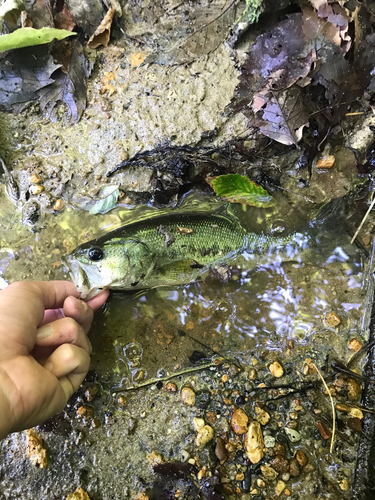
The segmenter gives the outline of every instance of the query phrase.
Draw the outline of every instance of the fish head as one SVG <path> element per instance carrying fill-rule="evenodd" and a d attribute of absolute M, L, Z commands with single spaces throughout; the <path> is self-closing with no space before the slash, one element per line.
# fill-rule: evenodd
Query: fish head
<path fill-rule="evenodd" d="M 86 299 L 92 298 L 104 289 L 132 289 L 151 272 L 154 266 L 153 255 L 145 244 L 137 240 L 116 238 L 102 243 L 96 240 L 81 245 L 63 258 L 64 264 L 68 267 L 72 279 L 77 289 L 81 294 L 81 298 Z"/>

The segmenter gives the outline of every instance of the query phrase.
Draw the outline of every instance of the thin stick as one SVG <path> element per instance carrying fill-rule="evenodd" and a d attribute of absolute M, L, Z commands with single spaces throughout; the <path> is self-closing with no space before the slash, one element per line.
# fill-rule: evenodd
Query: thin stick
<path fill-rule="evenodd" d="M 375 204 L 375 197 L 374 197 L 371 204 L 361 222 L 350 243 L 353 244 L 364 223 Z"/>
<path fill-rule="evenodd" d="M 363 111 L 362 112 L 358 112 L 346 113 L 345 116 L 357 116 L 365 114 Z"/>
<path fill-rule="evenodd" d="M 331 455 L 332 454 L 335 435 L 336 422 L 334 402 L 327 384 L 326 383 L 320 371 L 317 367 L 312 361 L 308 364 L 310 365 L 316 370 L 320 377 L 331 401 L 332 413 L 333 420 L 332 433 L 330 451 Z"/>

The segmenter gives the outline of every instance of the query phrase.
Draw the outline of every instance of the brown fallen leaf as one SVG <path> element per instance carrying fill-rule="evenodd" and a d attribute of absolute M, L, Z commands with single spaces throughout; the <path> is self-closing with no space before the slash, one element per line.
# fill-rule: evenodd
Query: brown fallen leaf
<path fill-rule="evenodd" d="M 112 22 L 115 11 L 115 8 L 110 8 L 100 24 L 94 33 L 90 38 L 88 42 L 88 48 L 94 49 L 102 45 L 107 47 L 109 42 Z"/>

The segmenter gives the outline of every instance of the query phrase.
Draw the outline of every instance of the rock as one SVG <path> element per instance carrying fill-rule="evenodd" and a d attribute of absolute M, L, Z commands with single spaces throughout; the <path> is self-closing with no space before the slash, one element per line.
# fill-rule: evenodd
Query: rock
<path fill-rule="evenodd" d="M 58 212 L 62 210 L 64 207 L 64 203 L 62 199 L 57 199 L 54 204 L 53 209 Z"/>
<path fill-rule="evenodd" d="M 265 436 L 264 437 L 264 446 L 267 448 L 273 448 L 275 446 L 276 440 L 273 436 L 267 435 Z"/>
<path fill-rule="evenodd" d="M 205 423 L 204 419 L 196 417 L 193 418 L 193 423 L 194 427 L 197 432 L 205 425 Z"/>
<path fill-rule="evenodd" d="M 347 479 L 343 479 L 339 485 L 341 490 L 344 491 L 348 491 L 349 489 L 349 484 Z"/>
<path fill-rule="evenodd" d="M 177 391 L 177 387 L 174 383 L 168 382 L 165 386 L 165 388 L 168 392 L 175 393 Z"/>
<path fill-rule="evenodd" d="M 149 500 L 149 496 L 146 494 L 146 490 L 144 491 L 142 491 L 138 496 L 133 499 L 135 500 Z"/>
<path fill-rule="evenodd" d="M 35 173 L 33 173 L 30 177 L 30 182 L 33 184 L 40 184 L 42 181 L 41 177 Z"/>
<path fill-rule="evenodd" d="M 96 384 L 94 384 L 85 391 L 85 396 L 87 401 L 90 402 L 98 395 L 99 391 L 99 386 Z"/>
<path fill-rule="evenodd" d="M 275 378 L 279 378 L 283 376 L 284 372 L 284 370 L 282 366 L 278 361 L 275 361 L 269 365 L 268 368 L 269 370 Z"/>
<path fill-rule="evenodd" d="M 296 477 L 300 474 L 300 467 L 298 462 L 295 458 L 291 458 L 289 462 L 289 472 L 291 476 Z"/>
<path fill-rule="evenodd" d="M 297 442 L 301 440 L 301 436 L 299 432 L 294 429 L 290 428 L 291 427 L 286 427 L 285 430 L 285 432 L 291 442 Z"/>
<path fill-rule="evenodd" d="M 219 460 L 221 464 L 225 462 L 227 460 L 228 456 L 227 451 L 225 447 L 225 444 L 223 439 L 219 437 L 216 442 L 215 453 L 216 456 Z"/>
<path fill-rule="evenodd" d="M 285 482 L 281 480 L 279 480 L 276 485 L 275 490 L 275 492 L 276 496 L 280 496 L 281 494 L 284 490 L 286 486 Z"/>
<path fill-rule="evenodd" d="M 255 418 L 260 424 L 264 426 L 265 425 L 269 422 L 270 418 L 270 416 L 266 411 L 261 408 L 257 406 L 255 406 Z"/>
<path fill-rule="evenodd" d="M 260 424 L 256 421 L 251 421 L 248 431 L 245 436 L 245 453 L 249 460 L 254 464 L 258 463 L 263 457 L 263 451 L 264 443 L 262 431 Z"/>
<path fill-rule="evenodd" d="M 88 494 L 80 487 L 79 486 L 75 492 L 68 495 L 66 499 L 67 500 L 90 500 L 90 498 Z"/>
<path fill-rule="evenodd" d="M 316 421 L 316 426 L 322 438 L 326 440 L 331 438 L 332 434 L 332 432 L 331 432 L 323 421 L 318 421 L 317 423 Z"/>
<path fill-rule="evenodd" d="M 283 474 L 289 472 L 289 462 L 286 458 L 279 455 L 278 454 L 275 458 L 270 461 L 270 465 L 279 473 Z"/>
<path fill-rule="evenodd" d="M 296 459 L 297 461 L 301 467 L 305 467 L 307 465 L 308 461 L 308 459 L 306 455 L 302 450 L 298 450 L 296 454 Z"/>
<path fill-rule="evenodd" d="M 332 168 L 335 162 L 335 157 L 332 155 L 327 155 L 329 156 L 320 157 L 316 163 L 316 167 L 319 169 L 326 168 Z"/>
<path fill-rule="evenodd" d="M 41 468 L 48 468 L 49 462 L 46 448 L 44 446 L 42 437 L 33 429 L 29 429 L 27 432 L 28 440 L 28 456 L 33 464 Z"/>
<path fill-rule="evenodd" d="M 127 403 L 127 399 L 123 396 L 121 395 L 120 397 L 119 395 L 118 402 L 121 406 L 125 406 Z"/>
<path fill-rule="evenodd" d="M 248 426 L 248 417 L 244 411 L 240 409 L 237 409 L 233 414 L 231 420 L 231 426 L 235 433 L 240 435 L 246 433 Z"/>
<path fill-rule="evenodd" d="M 260 468 L 263 475 L 264 479 L 268 480 L 272 480 L 276 479 L 279 474 L 278 473 L 275 469 L 269 466 L 265 465 L 261 465 Z"/>
<path fill-rule="evenodd" d="M 351 339 L 353 340 L 350 340 L 348 345 L 348 349 L 352 351 L 357 352 L 362 349 L 362 343 L 356 339 Z"/>
<path fill-rule="evenodd" d="M 356 418 L 360 420 L 362 420 L 364 416 L 362 411 L 358 408 L 351 408 L 348 414 L 348 416 L 352 418 Z"/>
<path fill-rule="evenodd" d="M 195 404 L 195 393 L 192 389 L 188 387 L 184 387 L 181 391 L 181 399 L 183 402 L 184 403 L 191 406 Z"/>
<path fill-rule="evenodd" d="M 208 425 L 204 425 L 203 427 L 199 429 L 196 439 L 196 444 L 199 448 L 203 448 L 205 444 L 206 444 L 213 439 L 214 435 L 214 431 L 212 427 Z"/>
<path fill-rule="evenodd" d="M 348 398 L 351 400 L 358 400 L 360 396 L 362 390 L 360 385 L 353 378 L 349 378 L 348 380 L 347 378 L 347 388 Z"/>
<path fill-rule="evenodd" d="M 39 184 L 35 184 L 31 186 L 30 185 L 29 191 L 31 195 L 35 195 L 39 194 L 44 191 L 44 186 Z"/>
<path fill-rule="evenodd" d="M 325 315 L 325 320 L 328 325 L 329 326 L 333 328 L 337 326 L 341 323 L 341 321 L 338 315 L 334 312 L 330 312 Z"/>
<path fill-rule="evenodd" d="M 257 373 L 255 369 L 250 369 L 249 372 L 248 376 L 249 380 L 253 381 L 254 380 L 257 378 Z"/>

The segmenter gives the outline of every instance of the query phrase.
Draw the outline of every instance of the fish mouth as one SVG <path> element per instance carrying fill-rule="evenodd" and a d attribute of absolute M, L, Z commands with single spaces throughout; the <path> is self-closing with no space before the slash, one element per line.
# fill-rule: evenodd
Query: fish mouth
<path fill-rule="evenodd" d="M 81 298 L 87 300 L 98 294 L 100 290 L 91 286 L 90 281 L 87 274 L 78 261 L 74 258 L 68 255 L 61 258 L 64 265 L 68 268 L 70 276 L 73 282 L 76 287 L 77 291 L 81 293 Z"/>

